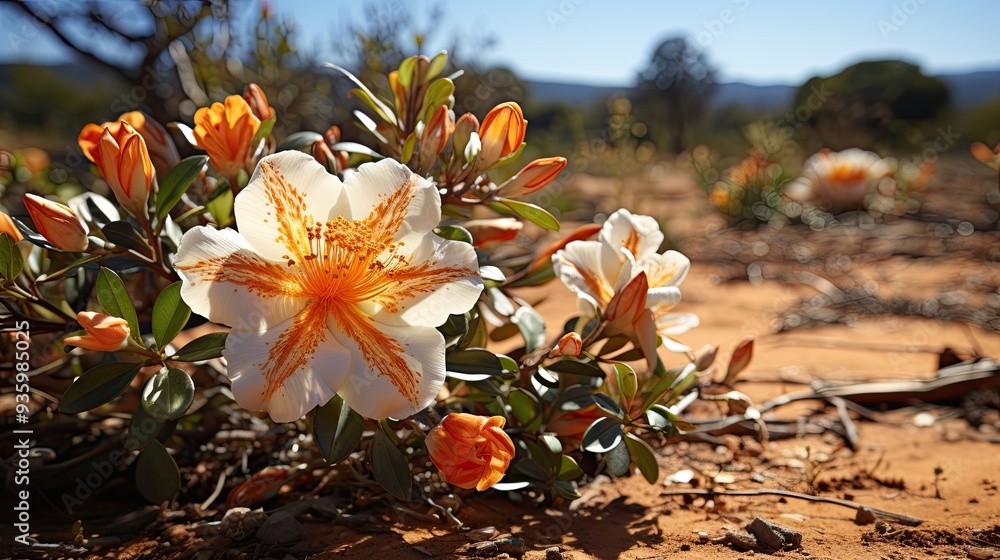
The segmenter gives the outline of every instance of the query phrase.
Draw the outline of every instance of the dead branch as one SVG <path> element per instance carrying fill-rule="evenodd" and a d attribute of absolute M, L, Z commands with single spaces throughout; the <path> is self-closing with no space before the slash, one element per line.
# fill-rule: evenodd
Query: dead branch
<path fill-rule="evenodd" d="M 668 489 L 662 493 L 667 495 L 718 496 L 755 496 L 772 495 L 821 503 L 828 503 L 850 508 L 856 511 L 866 510 L 877 516 L 887 518 L 906 526 L 916 527 L 922 524 L 924 520 L 867 506 L 851 501 L 828 497 L 816 496 L 780 489 L 728 490 L 694 489 Z"/>

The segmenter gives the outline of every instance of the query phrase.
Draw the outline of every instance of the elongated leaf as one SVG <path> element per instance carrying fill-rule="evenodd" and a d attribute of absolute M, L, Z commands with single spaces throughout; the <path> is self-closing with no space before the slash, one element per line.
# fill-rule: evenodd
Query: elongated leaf
<path fill-rule="evenodd" d="M 228 333 L 224 332 L 217 332 L 204 335 L 190 342 L 186 345 L 173 356 L 170 359 L 183 362 L 196 362 L 220 357 L 226 345 Z"/>
<path fill-rule="evenodd" d="M 405 456 L 396 446 L 389 435 L 385 432 L 385 428 L 380 424 L 372 442 L 371 461 L 372 472 L 376 481 L 388 492 L 401 500 L 409 500 L 411 495 L 412 481 L 409 464 Z"/>
<path fill-rule="evenodd" d="M 11 216 L 11 220 L 19 230 L 23 238 L 35 245 L 43 248 L 61 251 L 61 250 L 33 230 L 21 221 Z"/>
<path fill-rule="evenodd" d="M 440 73 L 444 68 L 448 59 L 448 55 L 446 51 L 441 51 L 431 59 L 427 72 L 426 79 L 432 79 Z"/>
<path fill-rule="evenodd" d="M 118 396 L 129 386 L 141 367 L 141 363 L 115 362 L 98 365 L 89 370 L 75 380 L 71 386 L 67 389 L 60 400 L 59 409 L 65 413 L 74 414 L 96 408 L 112 400 Z"/>
<path fill-rule="evenodd" d="M 141 403 L 142 407 L 152 418 L 163 421 L 175 419 L 184 415 L 194 399 L 195 388 L 192 380 L 186 372 L 177 368 L 164 368 L 149 379 L 144 388 Z"/>
<path fill-rule="evenodd" d="M 159 186 L 156 197 L 156 217 L 159 222 L 163 221 L 207 164 L 209 158 L 205 155 L 196 155 L 183 159 L 159 181 Z"/>
<path fill-rule="evenodd" d="M 463 242 L 472 245 L 474 241 L 470 232 L 461 226 L 447 225 L 434 228 L 434 233 L 445 239 Z"/>
<path fill-rule="evenodd" d="M 615 374 L 621 400 L 621 405 L 625 410 L 629 409 L 632 401 L 638 389 L 638 382 L 637 377 L 633 369 L 626 364 L 616 363 L 614 367 Z"/>
<path fill-rule="evenodd" d="M 278 146 L 276 151 L 299 150 L 312 146 L 315 142 L 323 140 L 323 136 L 317 132 L 309 131 L 301 131 L 288 135 Z"/>
<path fill-rule="evenodd" d="M 359 88 L 356 90 L 352 90 L 352 94 L 359 91 L 364 95 L 359 95 L 363 102 L 377 112 L 387 122 L 391 124 L 396 124 L 396 119 L 391 109 L 383 103 L 357 78 L 347 70 L 332 63 L 325 63 L 324 66 L 331 68 L 340 72 L 353 82 Z"/>
<path fill-rule="evenodd" d="M 446 372 L 448 376 L 469 381 L 482 380 L 503 374 L 503 367 L 498 357 L 493 353 L 483 349 L 467 349 L 450 352 L 446 355 Z"/>
<path fill-rule="evenodd" d="M 378 159 L 383 159 L 385 156 L 361 144 L 353 142 L 338 142 L 330 147 L 332 151 L 343 151 L 351 153 L 357 153 L 369 156 Z"/>
<path fill-rule="evenodd" d="M 491 208 L 501 213 L 517 215 L 545 229 L 556 231 L 560 231 L 560 225 L 557 219 L 548 212 L 540 207 L 530 203 L 517 200 L 507 199 L 501 199 L 497 201 L 489 204 Z"/>
<path fill-rule="evenodd" d="M 0 276 L 7 279 L 12 280 L 20 274 L 23 268 L 23 259 L 19 249 L 17 248 L 14 239 L 9 235 L 4 233 L 0 235 Z"/>
<path fill-rule="evenodd" d="M 261 122 L 257 131 L 251 141 L 251 146 L 256 148 L 262 140 L 270 136 L 276 121 L 276 117 L 272 117 L 269 119 Z"/>
<path fill-rule="evenodd" d="M 138 406 L 132 416 L 124 444 L 127 451 L 137 451 L 146 447 L 153 441 L 162 429 L 165 423 L 164 421 L 153 418 L 144 410 L 142 406 Z"/>
<path fill-rule="evenodd" d="M 522 305 L 517 310 L 511 318 L 511 322 L 515 324 L 521 332 L 525 342 L 525 348 L 526 352 L 531 352 L 545 343 L 545 327 L 544 318 L 530 306 Z"/>
<path fill-rule="evenodd" d="M 348 406 L 339 395 L 335 395 L 327 404 L 317 409 L 313 419 L 313 426 L 314 438 L 323 456 L 328 463 L 335 464 L 350 455 L 356 448 L 362 436 L 364 425 L 364 419 L 355 411 Z"/>
<path fill-rule="evenodd" d="M 508 403 L 511 407 L 512 412 L 515 418 L 527 429 L 540 425 L 541 417 L 541 408 L 537 399 L 531 394 L 520 389 L 512 389 L 508 396 Z"/>
<path fill-rule="evenodd" d="M 626 435 L 624 440 L 632 460 L 640 470 L 640 472 L 651 485 L 657 482 L 659 474 L 659 467 L 652 449 L 642 440 L 631 433 Z"/>
<path fill-rule="evenodd" d="M 153 335 L 158 347 L 162 349 L 168 345 L 184 327 L 191 315 L 191 309 L 183 300 L 180 294 L 182 282 L 178 281 L 170 285 L 161 292 L 154 304 L 152 312 L 152 327 Z"/>
<path fill-rule="evenodd" d="M 597 453 L 606 453 L 615 447 L 622 441 L 623 435 L 622 426 L 618 419 L 605 417 L 597 419 L 588 427 L 583 436 L 582 443 L 585 450 Z"/>
<path fill-rule="evenodd" d="M 563 481 L 576 480 L 583 476 L 584 472 L 579 467 L 576 461 L 571 457 L 566 455 L 562 455 L 561 462 L 557 479 Z"/>
<path fill-rule="evenodd" d="M 603 379 L 605 375 L 604 371 L 594 362 L 590 361 L 583 361 L 567 357 L 548 366 L 549 370 L 560 373 L 573 374 L 588 377 L 594 377 Z"/>
<path fill-rule="evenodd" d="M 141 253 L 145 253 L 149 251 L 149 246 L 146 241 L 138 231 L 129 223 L 125 221 L 113 221 L 104 226 L 101 231 L 108 241 L 116 245 L 137 251 Z"/>
<path fill-rule="evenodd" d="M 96 290 L 98 300 L 105 312 L 113 316 L 125 319 L 129 325 L 132 338 L 141 344 L 141 335 L 139 327 L 137 314 L 123 282 L 117 274 L 108 268 L 102 267 L 98 275 Z"/>
<path fill-rule="evenodd" d="M 180 489 L 180 475 L 179 470 L 173 458 L 159 441 L 153 440 L 141 453 L 137 462 L 136 473 L 136 481 L 140 494 L 153 504 L 157 505 L 172 501 Z"/>

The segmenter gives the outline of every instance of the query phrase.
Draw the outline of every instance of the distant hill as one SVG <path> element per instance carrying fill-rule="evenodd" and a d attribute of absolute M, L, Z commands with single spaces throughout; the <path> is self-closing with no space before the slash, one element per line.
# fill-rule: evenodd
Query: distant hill
<path fill-rule="evenodd" d="M 737 82 L 719 84 L 712 99 L 713 107 L 740 106 L 751 112 L 771 112 L 784 110 L 790 107 L 798 86 L 786 85 L 755 85 Z M 1000 69 L 966 73 L 938 75 L 940 79 L 945 82 L 949 89 L 953 106 L 960 111 L 971 109 L 1000 98 Z M 612 94 L 626 94 L 632 89 L 627 86 L 596 86 L 544 81 L 526 80 L 531 100 L 540 103 L 560 102 L 575 107 L 588 107 Z"/>

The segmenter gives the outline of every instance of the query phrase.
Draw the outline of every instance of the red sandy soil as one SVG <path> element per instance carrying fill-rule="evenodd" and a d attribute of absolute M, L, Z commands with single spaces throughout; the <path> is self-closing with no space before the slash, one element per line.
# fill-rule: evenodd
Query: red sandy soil
<path fill-rule="evenodd" d="M 545 549 L 555 546 L 569 559 L 748 558 L 762 554 L 736 551 L 730 545 L 699 542 L 699 531 L 713 540 L 759 516 L 803 533 L 801 549 L 774 553 L 782 558 L 1000 558 L 1000 446 L 987 440 L 998 435 L 995 427 L 977 432 L 950 407 L 926 406 L 876 413 L 877 423 L 855 416 L 860 443 L 853 453 L 834 432 L 761 443 L 750 437 L 724 436 L 714 443 L 682 442 L 657 449 L 661 480 L 652 486 L 636 475 L 612 481 L 602 477 L 581 489 L 581 500 L 541 507 L 515 503 L 498 493 L 468 495 L 455 515 L 470 529 L 496 528 L 497 533 L 525 539 L 528 559 L 546 559 Z M 783 393 L 803 391 L 815 380 L 874 380 L 928 378 L 937 370 L 938 352 L 947 345 L 962 355 L 980 354 L 1000 359 L 1000 333 L 974 325 L 900 316 L 855 316 L 848 322 L 774 334 L 778 319 L 801 299 L 817 294 L 815 286 L 777 279 L 799 270 L 823 271 L 813 265 L 834 262 L 839 254 L 851 257 L 847 268 L 840 261 L 839 276 L 819 274 L 842 288 L 875 282 L 879 297 L 934 297 L 957 289 L 973 305 L 980 305 L 996 287 L 976 288 L 1000 280 L 1000 264 L 982 254 L 1000 255 L 997 233 L 979 233 L 972 239 L 952 252 L 947 245 L 921 258 L 891 253 L 873 257 L 824 232 L 806 232 L 813 256 L 801 263 L 769 259 L 770 275 L 751 283 L 739 277 L 746 265 L 710 258 L 696 260 L 685 283 L 682 310 L 698 313 L 702 325 L 684 337 L 695 348 L 712 342 L 722 345 L 717 364 L 726 364 L 734 344 L 748 336 L 757 336 L 756 356 L 736 387 L 758 403 Z M 384 511 L 368 526 L 353 527 L 327 522 L 306 522 L 306 542 L 291 557 L 315 559 L 451 558 L 472 541 L 468 533 Z M 682 251 L 705 256 L 703 241 L 723 226 L 690 181 L 667 171 L 626 192 L 625 200 L 600 199 L 602 193 L 618 192 L 608 179 L 583 178 L 574 186 L 603 213 L 622 205 L 665 218 Z M 663 484 L 667 475 L 691 468 L 698 488 L 779 488 L 843 499 L 926 520 L 919 528 L 855 523 L 855 511 L 839 506 L 769 496 L 684 499 L 664 492 L 692 484 Z M 96 552 L 91 558 L 287 558 L 288 548 L 224 542 L 212 543 L 208 555 L 184 554 L 200 541 L 187 527 L 175 527 L 121 547 Z M 576 307 L 573 296 L 558 283 L 520 293 L 528 301 L 538 301 L 553 336 Z M 973 193 L 963 197 L 933 192 L 925 210 L 962 215 L 978 212 Z M 990 175 L 960 168 L 943 177 L 961 179 L 962 191 L 986 192 Z M 778 409 L 777 415 L 792 418 L 823 405 L 811 402 Z M 920 427 L 913 421 L 919 411 L 930 415 L 934 424 Z M 723 411 L 702 404 L 694 413 L 718 417 Z M 754 240 L 762 234 L 732 232 L 733 240 Z M 908 232 L 915 226 L 908 222 L 897 226 Z M 990 219 L 977 213 L 973 221 Z M 772 254 L 789 248 L 774 246 Z"/>

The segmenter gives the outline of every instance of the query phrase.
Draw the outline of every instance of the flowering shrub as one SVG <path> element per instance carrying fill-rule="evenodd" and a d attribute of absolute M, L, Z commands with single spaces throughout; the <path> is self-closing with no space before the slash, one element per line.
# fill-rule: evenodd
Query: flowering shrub
<path fill-rule="evenodd" d="M 589 224 L 516 257 L 495 249 L 523 234 L 525 222 L 556 232 L 560 222 L 544 209 L 519 199 L 547 186 L 567 166 L 564 157 L 537 158 L 497 185 L 491 171 L 514 163 L 522 151 L 527 123 L 517 103 L 500 103 L 480 123 L 472 113 L 455 117 L 454 77 L 441 77 L 448 57 L 410 57 L 388 76 L 390 91 L 376 93 L 338 67 L 358 86 L 351 92 L 369 109 L 357 121 L 371 135 L 371 147 L 340 140 L 340 128 L 271 137 L 276 115 L 258 86 L 197 111 L 193 127 L 175 123 L 192 145 L 208 153 L 183 159 L 163 126 L 139 112 L 125 113 L 118 121 L 85 126 L 78 141 L 114 195 L 114 202 L 90 192 L 63 203 L 28 193 L 24 201 L 34 227 L 0 214 L 0 262 L 5 304 L 35 332 L 73 331 L 63 341 L 66 352 L 50 359 L 81 372 L 58 400 L 59 412 L 84 415 L 123 404 L 136 378 L 145 382 L 127 430 L 126 449 L 139 457 L 139 490 L 153 503 L 171 502 L 179 491 L 178 467 L 165 445 L 180 420 L 193 427 L 218 400 L 199 397 L 216 387 L 196 385 L 191 376 L 209 370 L 223 372 L 223 394 L 247 410 L 266 412 L 275 423 L 292 422 L 314 439 L 313 451 L 332 464 L 349 458 L 399 500 L 447 487 L 525 489 L 572 499 L 585 474 L 577 462 L 583 452 L 604 454 L 606 469 L 619 476 L 635 467 L 652 483 L 658 468 L 649 443 L 691 427 L 677 417 L 696 396 L 699 377 L 711 367 L 711 359 L 697 359 L 679 337 L 699 323 L 695 315 L 674 311 L 690 262 L 676 251 L 658 252 L 664 238 L 654 219 L 620 210 L 602 224 Z M 562 329 L 546 329 L 544 318 L 515 291 L 558 279 L 578 296 L 581 314 Z M 250 503 L 273 495 L 295 468 L 276 463 L 230 494 Z M 521 337 L 506 355 L 488 349 L 492 341 Z M 36 414 L 32 422 L 49 422 L 52 414 Z"/>

